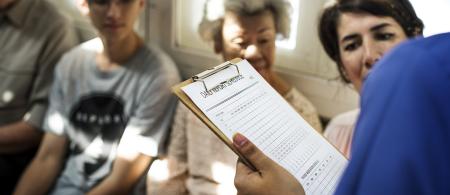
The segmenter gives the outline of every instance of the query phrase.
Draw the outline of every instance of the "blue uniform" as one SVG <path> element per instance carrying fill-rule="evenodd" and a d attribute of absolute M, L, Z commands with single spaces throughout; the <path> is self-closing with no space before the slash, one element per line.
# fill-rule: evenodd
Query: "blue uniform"
<path fill-rule="evenodd" d="M 352 156 L 348 167 L 335 194 L 355 194 L 450 194 L 450 52 L 450 33 L 425 38 L 406 42 L 385 56 L 373 70 L 367 79 L 363 88 L 361 103 L 361 112 L 354 136 Z"/>

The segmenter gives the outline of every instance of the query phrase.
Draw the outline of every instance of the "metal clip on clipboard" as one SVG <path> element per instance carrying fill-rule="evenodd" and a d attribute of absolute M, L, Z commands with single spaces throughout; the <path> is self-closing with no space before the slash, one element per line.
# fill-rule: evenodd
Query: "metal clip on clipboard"
<path fill-rule="evenodd" d="M 215 74 L 232 66 L 236 67 L 237 75 L 230 78 L 226 78 L 228 79 L 224 81 L 222 81 L 222 83 L 227 81 L 227 80 L 235 77 L 240 75 L 240 73 L 239 69 L 237 65 L 229 61 L 219 65 L 200 73 L 192 77 L 193 81 L 195 82 L 200 81 L 202 82 L 205 89 L 205 91 L 211 90 L 207 88 L 205 81 L 205 79 Z M 220 84 L 220 83 L 216 85 L 214 85 L 211 89 L 215 87 Z"/>

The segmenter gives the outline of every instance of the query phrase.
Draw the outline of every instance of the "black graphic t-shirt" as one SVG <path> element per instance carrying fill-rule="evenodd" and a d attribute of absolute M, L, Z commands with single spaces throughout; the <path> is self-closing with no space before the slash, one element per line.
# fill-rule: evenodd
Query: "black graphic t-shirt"
<path fill-rule="evenodd" d="M 69 118 L 71 125 L 80 133 L 77 135 L 79 141 L 75 141 L 70 145 L 71 155 L 78 156 L 87 156 L 84 158 L 80 158 L 79 164 L 81 165 L 86 177 L 89 177 L 104 165 L 110 155 L 113 145 L 118 142 L 124 131 L 127 121 L 124 111 L 124 102 L 119 98 L 114 96 L 114 94 L 98 93 L 82 97 L 79 102 L 75 103 L 71 110 Z M 90 147 L 97 147 L 94 149 L 90 149 Z"/>

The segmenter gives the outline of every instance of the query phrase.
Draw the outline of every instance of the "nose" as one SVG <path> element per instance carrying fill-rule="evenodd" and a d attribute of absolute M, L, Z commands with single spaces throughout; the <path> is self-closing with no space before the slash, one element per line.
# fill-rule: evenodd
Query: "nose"
<path fill-rule="evenodd" d="M 120 10 L 119 3 L 116 1 L 111 1 L 108 7 L 107 13 L 107 17 L 110 18 L 118 18 L 120 15 Z"/>
<path fill-rule="evenodd" d="M 263 56 L 262 55 L 260 48 L 257 45 L 253 44 L 250 45 L 249 44 L 245 50 L 244 58 L 249 60 L 250 61 L 259 59 Z"/>
<path fill-rule="evenodd" d="M 363 65 L 366 69 L 370 69 L 373 68 L 374 64 L 381 58 L 382 54 L 382 53 L 379 48 L 376 47 L 378 46 L 371 41 L 366 41 L 364 45 L 364 54 L 362 63 Z"/>

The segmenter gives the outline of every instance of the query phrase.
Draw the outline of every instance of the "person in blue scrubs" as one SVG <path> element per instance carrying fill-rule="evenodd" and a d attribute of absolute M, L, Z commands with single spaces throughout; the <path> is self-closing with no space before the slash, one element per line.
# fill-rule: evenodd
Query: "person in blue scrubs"
<path fill-rule="evenodd" d="M 450 176 L 450 148 L 448 144 L 450 140 L 450 38 L 450 33 L 447 33 L 420 40 L 409 42 L 403 45 L 381 61 L 379 67 L 375 67 L 373 71 L 368 77 L 362 92 L 361 113 L 355 134 L 354 144 L 359 146 L 353 150 L 353 156 L 336 193 L 339 194 L 450 194 L 450 186 L 447 181 Z"/>
<path fill-rule="evenodd" d="M 354 137 L 354 144 L 359 146 L 352 151 L 352 157 L 335 194 L 450 194 L 450 186 L 447 181 L 450 176 L 450 149 L 448 145 L 450 138 L 450 33 L 446 33 L 426 38 L 412 40 L 402 44 L 384 57 L 374 68 L 368 76 L 362 88 L 361 111 Z M 295 178 L 265 155 L 243 136 L 238 134 L 234 138 L 234 144 L 254 165 L 259 171 L 253 171 L 242 163 L 238 161 L 235 182 L 239 194 L 304 194 L 302 187 Z"/>

